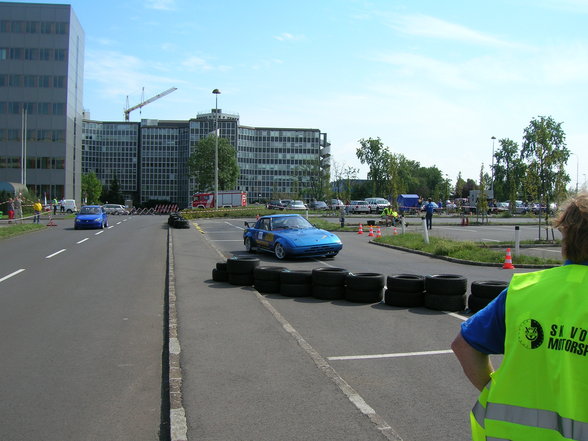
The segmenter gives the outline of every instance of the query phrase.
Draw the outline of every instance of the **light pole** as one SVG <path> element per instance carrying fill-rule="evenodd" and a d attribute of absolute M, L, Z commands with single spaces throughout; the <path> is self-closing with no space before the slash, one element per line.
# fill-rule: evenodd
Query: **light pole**
<path fill-rule="evenodd" d="M 492 143 L 492 148 L 491 175 L 491 187 L 492 197 L 494 200 L 494 143 L 496 139 L 495 135 L 491 137 Z"/>
<path fill-rule="evenodd" d="M 218 119 L 218 96 L 221 92 L 217 89 L 215 89 L 211 92 L 215 95 L 215 209 L 218 209 L 219 204 L 218 193 L 218 177 L 219 163 L 218 156 L 218 140 L 219 136 Z"/>

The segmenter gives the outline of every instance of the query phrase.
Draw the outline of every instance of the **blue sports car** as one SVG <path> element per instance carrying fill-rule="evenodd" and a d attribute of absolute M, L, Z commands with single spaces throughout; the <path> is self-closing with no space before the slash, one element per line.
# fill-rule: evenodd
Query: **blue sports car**
<path fill-rule="evenodd" d="M 332 257 L 336 256 L 343 246 L 339 237 L 332 233 L 315 227 L 303 217 L 297 214 L 284 214 L 282 215 L 268 215 L 259 218 L 252 228 L 247 221 L 245 224 L 246 228 L 243 235 L 244 243 L 246 250 L 251 253 L 259 250 L 272 253 L 280 260 L 289 257 L 314 257 L 323 256 Z"/>
<path fill-rule="evenodd" d="M 88 205 L 81 207 L 80 211 L 76 214 L 74 226 L 75 230 L 82 228 L 99 228 L 103 229 L 108 226 L 108 216 L 101 205 Z"/>

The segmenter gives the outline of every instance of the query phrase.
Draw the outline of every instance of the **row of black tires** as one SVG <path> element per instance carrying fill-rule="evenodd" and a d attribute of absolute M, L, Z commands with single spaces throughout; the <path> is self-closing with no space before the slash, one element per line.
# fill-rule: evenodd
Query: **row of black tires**
<path fill-rule="evenodd" d="M 427 275 L 403 274 L 386 275 L 375 273 L 354 273 L 342 268 L 321 267 L 311 270 L 293 270 L 280 266 L 260 266 L 260 259 L 252 257 L 233 257 L 224 262 L 218 262 L 212 272 L 213 280 L 240 286 L 253 286 L 262 294 L 279 294 L 290 297 L 312 297 L 323 300 L 335 300 L 342 299 L 353 302 L 364 303 L 377 303 L 383 301 L 388 305 L 400 307 L 426 307 L 430 309 L 445 311 L 464 311 L 468 307 L 471 312 L 476 312 L 484 307 L 507 286 L 507 282 L 497 281 L 476 281 L 471 283 L 471 295 L 467 298 L 467 278 L 452 274 Z"/>
<path fill-rule="evenodd" d="M 190 228 L 189 221 L 181 216 L 180 214 L 176 213 L 171 213 L 168 218 L 168 224 L 170 227 L 183 229 Z"/>

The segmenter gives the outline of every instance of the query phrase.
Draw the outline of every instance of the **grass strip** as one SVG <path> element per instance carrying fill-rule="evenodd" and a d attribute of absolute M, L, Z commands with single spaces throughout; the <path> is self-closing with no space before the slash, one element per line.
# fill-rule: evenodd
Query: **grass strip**
<path fill-rule="evenodd" d="M 0 239 L 3 239 L 16 236 L 27 233 L 33 231 L 48 228 L 44 225 L 38 224 L 11 224 L 4 226 L 0 227 Z"/>
<path fill-rule="evenodd" d="M 495 251 L 470 241 L 459 241 L 429 236 L 429 244 L 425 243 L 421 234 L 413 233 L 407 233 L 402 235 L 392 236 L 386 236 L 373 240 L 376 242 L 388 244 L 425 252 L 436 256 L 440 256 L 485 263 L 504 263 L 505 256 L 504 252 Z M 541 258 L 519 254 L 518 256 L 512 256 L 513 264 L 561 264 L 561 260 Z"/>

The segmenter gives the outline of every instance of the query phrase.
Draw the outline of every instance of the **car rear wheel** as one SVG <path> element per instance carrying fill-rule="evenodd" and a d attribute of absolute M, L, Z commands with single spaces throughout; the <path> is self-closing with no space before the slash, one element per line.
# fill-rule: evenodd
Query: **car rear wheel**
<path fill-rule="evenodd" d="M 275 255 L 279 260 L 283 260 L 286 256 L 286 252 L 282 245 L 279 242 L 275 244 L 274 251 Z"/>
<path fill-rule="evenodd" d="M 246 251 L 250 253 L 255 253 L 255 251 L 252 245 L 250 236 L 245 238 L 245 243 L 244 243 Z"/>

